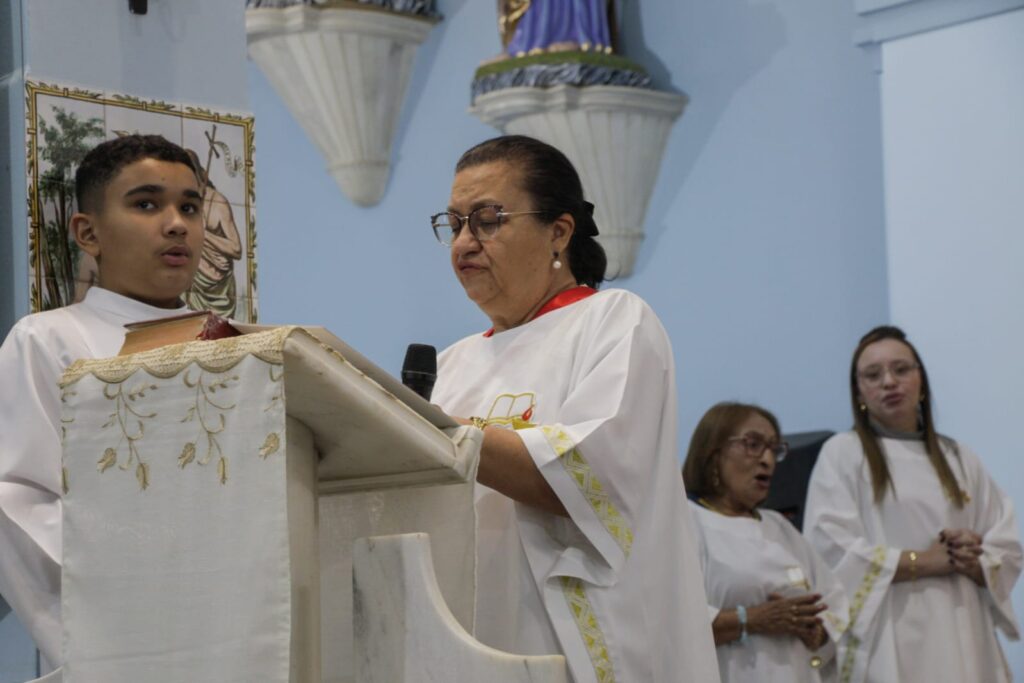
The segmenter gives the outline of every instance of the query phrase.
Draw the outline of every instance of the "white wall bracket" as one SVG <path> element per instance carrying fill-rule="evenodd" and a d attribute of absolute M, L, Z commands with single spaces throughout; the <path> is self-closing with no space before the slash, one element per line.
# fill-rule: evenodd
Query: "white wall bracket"
<path fill-rule="evenodd" d="M 418 45 L 425 40 L 436 20 L 384 10 L 373 6 L 295 5 L 281 8 L 252 8 L 245 11 L 249 52 L 327 162 L 328 169 L 344 193 L 359 206 L 372 206 L 381 200 L 389 178 L 392 141 Z"/>
<path fill-rule="evenodd" d="M 477 97 L 470 111 L 483 121 L 509 134 L 529 135 L 554 145 L 566 154 L 580 173 L 586 198 L 595 204 L 595 220 L 600 231 L 599 240 L 608 253 L 608 277 L 626 277 L 633 272 L 638 249 L 644 234 L 644 221 L 648 203 L 658 176 L 662 156 L 672 126 L 688 102 L 685 96 L 642 88 L 615 86 L 575 86 L 561 85 L 549 88 L 521 87 L 498 90 Z"/>

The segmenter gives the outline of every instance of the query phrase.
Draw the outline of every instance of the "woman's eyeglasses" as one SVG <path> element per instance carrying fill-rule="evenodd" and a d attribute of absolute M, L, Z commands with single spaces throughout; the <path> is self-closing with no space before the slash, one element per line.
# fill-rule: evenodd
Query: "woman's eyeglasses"
<path fill-rule="evenodd" d="M 919 369 L 919 365 L 915 363 L 903 362 L 895 362 L 887 367 L 881 366 L 871 366 L 857 373 L 858 376 L 864 384 L 870 387 L 875 387 L 879 386 L 883 383 L 886 371 L 890 373 L 894 379 L 898 382 L 905 380 L 915 371 Z"/>
<path fill-rule="evenodd" d="M 746 456 L 752 459 L 760 458 L 766 449 L 771 451 L 775 458 L 776 462 L 782 462 L 788 453 L 788 443 L 783 441 L 781 442 L 769 441 L 757 434 L 747 434 L 747 435 L 731 437 L 726 440 L 729 442 L 739 442 L 744 446 Z"/>
<path fill-rule="evenodd" d="M 431 224 L 436 238 L 443 246 L 451 246 L 458 237 L 463 227 L 468 224 L 470 232 L 477 241 L 483 242 L 493 238 L 507 217 L 516 215 L 537 214 L 544 213 L 540 211 L 530 211 L 506 212 L 501 205 L 485 205 L 471 211 L 466 217 L 451 211 L 443 212 L 431 216 Z"/>

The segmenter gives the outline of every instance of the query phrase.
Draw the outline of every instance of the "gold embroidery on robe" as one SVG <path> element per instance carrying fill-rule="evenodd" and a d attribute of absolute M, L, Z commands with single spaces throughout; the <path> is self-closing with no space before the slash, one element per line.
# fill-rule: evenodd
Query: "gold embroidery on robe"
<path fill-rule="evenodd" d="M 565 469 L 576 484 L 604 526 L 615 540 L 628 558 L 634 538 L 633 533 L 622 514 L 613 503 L 600 480 L 593 471 L 581 452 L 575 446 L 575 441 L 563 430 L 544 425 L 539 427 L 560 459 Z"/>
<path fill-rule="evenodd" d="M 850 608 L 849 629 L 853 627 L 882 570 L 887 548 L 880 545 L 873 550 L 871 564 L 863 576 L 861 584 L 851 600 Z M 848 683 L 852 676 L 855 657 L 861 641 L 851 633 L 849 637 L 848 645 L 840 673 L 840 683 Z"/>
<path fill-rule="evenodd" d="M 560 577 L 563 592 L 581 635 L 596 674 L 596 680 L 600 683 L 614 683 L 615 677 L 610 655 L 604 636 L 586 593 L 583 581 L 576 577 Z"/>

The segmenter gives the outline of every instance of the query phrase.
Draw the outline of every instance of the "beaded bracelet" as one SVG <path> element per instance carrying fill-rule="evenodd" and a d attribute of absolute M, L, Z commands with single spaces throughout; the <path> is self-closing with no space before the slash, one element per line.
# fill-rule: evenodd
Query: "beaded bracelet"
<path fill-rule="evenodd" d="M 747 622 L 747 612 L 746 607 L 742 605 L 737 605 L 736 610 L 741 629 L 740 640 L 739 638 L 740 643 L 746 643 L 748 639 Z"/>

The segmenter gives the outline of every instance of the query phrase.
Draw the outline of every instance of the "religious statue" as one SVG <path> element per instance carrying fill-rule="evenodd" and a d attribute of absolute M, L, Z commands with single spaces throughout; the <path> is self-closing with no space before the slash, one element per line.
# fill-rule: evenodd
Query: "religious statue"
<path fill-rule="evenodd" d="M 414 15 L 440 18 L 435 6 L 437 0 L 246 0 L 246 9 L 282 9 L 298 5 L 304 5 L 314 7 L 356 8 L 360 5 L 368 5 L 385 10 Z"/>
<path fill-rule="evenodd" d="M 643 67 L 617 53 L 616 3 L 622 0 L 498 0 L 499 30 L 503 48 L 501 54 L 482 63 L 475 73 L 471 88 L 472 101 L 482 95 L 507 88 L 532 87 L 547 88 L 565 85 L 580 87 L 593 85 L 650 88 L 650 78 Z"/>
<path fill-rule="evenodd" d="M 515 57 L 562 51 L 588 51 L 610 54 L 614 51 L 615 35 L 615 0 L 498 0 L 499 18 L 499 29 L 506 56 Z"/>

